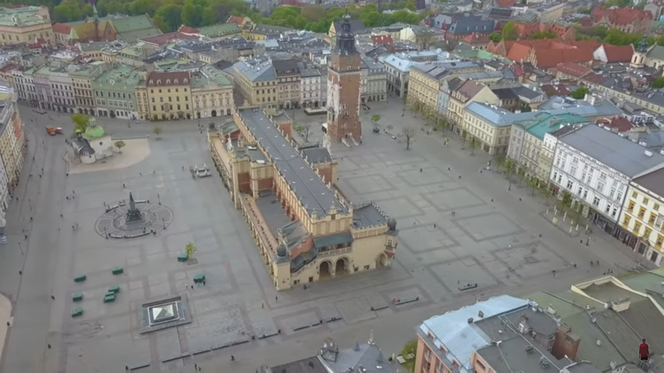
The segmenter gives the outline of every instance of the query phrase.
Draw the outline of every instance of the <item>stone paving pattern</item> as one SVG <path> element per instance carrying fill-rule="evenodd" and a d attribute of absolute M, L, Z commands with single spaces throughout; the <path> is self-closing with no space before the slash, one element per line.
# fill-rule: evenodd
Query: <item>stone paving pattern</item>
<path fill-rule="evenodd" d="M 348 344 L 357 338 L 365 339 L 375 327 L 377 337 L 393 335 L 383 348 L 389 355 L 414 334 L 414 326 L 428 315 L 504 292 L 515 294 L 544 289 L 556 291 L 603 271 L 583 264 L 600 258 L 604 269 L 617 263 L 629 269 L 634 261 L 611 242 L 596 236 L 590 246 L 581 245 L 539 216 L 543 206 L 516 185 L 510 193 L 505 180 L 496 174 L 477 172 L 487 158 L 480 154 L 472 157 L 458 147 L 443 148 L 440 136 L 419 134 L 411 150 L 384 134 L 373 135 L 367 118 L 363 146 L 357 147 L 334 146 L 333 154 L 339 161 L 339 185 L 348 199 L 357 202 L 372 200 L 398 221 L 401 242 L 392 268 L 337 278 L 278 293 L 274 289 L 239 212 L 234 210 L 218 176 L 193 181 L 188 171 L 189 165 L 211 163 L 204 137 L 193 122 L 164 124 L 163 140 L 149 139 L 149 158 L 123 169 L 63 176 L 40 195 L 38 206 L 50 204 L 56 207 L 41 231 L 32 230 L 24 269 L 46 260 L 52 275 L 44 280 L 27 271 L 21 279 L 34 284 L 29 288 L 2 289 L 19 307 L 3 360 L 4 371 L 89 373 L 124 371 L 125 366 L 152 365 L 136 372 L 192 371 L 195 361 L 215 371 L 253 372 L 260 364 L 273 364 L 314 353 L 325 336 L 333 336 Z M 137 199 L 156 200 L 157 193 L 174 214 L 172 225 L 157 235 L 133 240 L 106 240 L 95 232 L 94 223 L 103 212 L 103 203 L 126 199 L 130 190 Z M 141 304 L 178 295 L 185 297 L 192 315 L 191 324 L 147 334 L 139 334 Z M 407 123 L 419 123 L 415 117 L 401 118 L 399 105 L 373 104 L 385 118 L 380 125 L 393 124 L 396 132 Z M 62 172 L 63 161 L 54 156 L 65 151 L 61 138 L 47 138 L 47 147 L 35 154 L 53 158 L 53 176 Z M 110 131 L 128 135 L 150 133 L 150 125 L 127 127 L 123 121 L 110 122 Z M 280 331 L 280 335 L 198 355 L 190 354 Z M 176 262 L 188 241 L 196 245 L 195 259 L 187 263 Z M 114 303 L 101 303 L 107 288 L 118 284 L 121 289 Z M 20 224 L 15 224 L 8 247 L 23 239 Z M 23 222 L 34 213 L 25 207 L 17 211 L 17 221 Z M 206 274 L 206 286 L 191 286 L 197 273 Z M 394 305 L 392 300 L 418 297 L 420 301 L 401 306 Z M 297 331 L 293 329 L 333 318 L 343 319 Z M 71 319 L 71 309 L 82 305 L 84 316 Z M 31 306 L 46 308 L 22 317 L 21 311 Z M 40 142 L 41 131 L 37 128 L 30 133 L 34 145 Z M 4 286 L 21 284 L 14 267 L 12 278 Z M 478 288 L 461 292 L 460 285 L 477 282 Z M 82 291 L 85 300 L 74 305 L 71 296 Z M 86 274 L 87 282 L 73 283 L 74 274 Z M 239 357 L 237 365 L 227 365 L 230 352 Z M 112 276 L 111 267 L 122 266 L 125 274 Z M 41 325 L 44 330 L 31 332 L 31 325 Z M 60 118 L 66 132 L 73 126 Z M 78 221 L 80 228 L 74 233 L 70 227 Z M 553 280 L 551 270 L 564 274 Z M 76 199 L 64 200 L 75 189 Z M 184 354 L 188 357 L 163 363 Z M 62 220 L 54 213 L 61 210 Z M 51 244 L 32 246 L 34 242 Z"/>

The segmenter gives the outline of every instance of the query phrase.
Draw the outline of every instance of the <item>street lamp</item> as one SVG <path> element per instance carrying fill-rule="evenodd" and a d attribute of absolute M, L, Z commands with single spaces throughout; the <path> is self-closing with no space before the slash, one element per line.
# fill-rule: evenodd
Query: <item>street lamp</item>
<path fill-rule="evenodd" d="M 158 204 L 161 205 L 160 199 L 160 195 L 161 194 L 157 193 L 158 200 Z"/>
<path fill-rule="evenodd" d="M 586 246 L 589 246 L 589 242 L 591 237 L 589 234 L 586 241 Z"/>
<path fill-rule="evenodd" d="M 165 219 L 163 216 L 162 219 L 163 229 L 165 230 L 167 229 L 165 223 Z"/>
<path fill-rule="evenodd" d="M 21 253 L 21 255 L 24 255 L 24 253 L 22 249 L 21 243 L 19 241 L 18 243 L 19 249 Z"/>

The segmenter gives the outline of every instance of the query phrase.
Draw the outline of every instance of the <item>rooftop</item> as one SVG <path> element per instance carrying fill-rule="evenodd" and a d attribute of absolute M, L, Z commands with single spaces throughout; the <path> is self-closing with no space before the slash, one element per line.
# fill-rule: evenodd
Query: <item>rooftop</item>
<path fill-rule="evenodd" d="M 582 127 L 561 137 L 560 140 L 569 146 L 578 150 L 600 162 L 614 169 L 631 178 L 637 176 L 646 171 L 664 166 L 664 156 L 660 154 L 647 151 L 645 148 L 598 126 L 592 125 Z"/>
<path fill-rule="evenodd" d="M 313 212 L 323 213 L 319 216 L 327 215 L 331 208 L 335 208 L 337 212 L 346 213 L 347 209 L 337 198 L 334 193 L 322 180 L 294 147 L 283 135 L 262 110 L 256 108 L 238 109 L 238 113 L 249 130 L 289 185 L 302 205 L 309 214 Z"/>
<path fill-rule="evenodd" d="M 48 16 L 48 11 L 45 7 L 33 6 L 25 6 L 23 7 L 12 8 L 0 7 L 0 26 L 14 26 L 23 27 L 41 24 L 50 24 L 50 20 Z"/>
<path fill-rule="evenodd" d="M 144 75 L 132 68 L 126 65 L 120 65 L 114 69 L 104 72 L 93 81 L 93 86 L 111 89 L 124 89 L 128 88 L 133 92 L 134 89 L 143 78 L 144 80 Z"/>
<path fill-rule="evenodd" d="M 589 123 L 588 119 L 578 115 L 570 114 L 553 115 L 546 113 L 541 113 L 541 115 L 536 116 L 530 126 L 527 126 L 526 132 L 536 137 L 541 140 L 543 140 L 545 134 L 554 132 L 563 127 L 573 124 Z"/>
<path fill-rule="evenodd" d="M 387 224 L 388 220 L 387 216 L 373 203 L 367 203 L 358 207 L 354 208 L 353 213 L 353 219 L 352 228 L 358 229 L 377 226 Z"/>
<path fill-rule="evenodd" d="M 489 345 L 488 336 L 473 323 L 468 323 L 469 319 L 478 317 L 478 313 L 482 311 L 484 319 L 527 307 L 529 301 L 506 295 L 496 297 L 436 316 L 424 321 L 418 329 L 426 336 L 430 331 L 434 336 L 436 345 L 443 344 L 448 351 L 448 355 L 455 358 L 466 369 L 471 369 L 470 359 L 472 352 Z"/>
<path fill-rule="evenodd" d="M 634 179 L 632 183 L 642 187 L 659 196 L 664 198 L 664 168 L 649 173 Z"/>
<path fill-rule="evenodd" d="M 252 60 L 242 61 L 236 62 L 231 69 L 246 77 L 249 81 L 258 82 L 273 81 L 277 79 L 277 75 L 272 63 L 269 59 L 256 59 Z"/>

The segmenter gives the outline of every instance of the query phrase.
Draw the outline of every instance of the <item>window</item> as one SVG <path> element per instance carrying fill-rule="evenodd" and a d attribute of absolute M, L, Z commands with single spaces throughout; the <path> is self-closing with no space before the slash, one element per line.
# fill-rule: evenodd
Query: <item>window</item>
<path fill-rule="evenodd" d="M 634 225 L 633 232 L 634 234 L 638 236 L 640 229 L 642 225 L 641 222 L 637 221 L 636 221 Z"/>
<path fill-rule="evenodd" d="M 630 223 L 631 217 L 626 215 L 625 217 L 624 215 L 623 225 L 626 227 L 628 227 Z"/>
<path fill-rule="evenodd" d="M 641 207 L 639 210 L 638 217 L 639 219 L 643 219 L 646 211 L 646 208 L 645 207 Z"/>
<path fill-rule="evenodd" d="M 657 212 L 659 210 L 660 206 L 658 203 L 655 203 L 653 207 L 653 209 Z"/>
<path fill-rule="evenodd" d="M 588 189 L 584 189 L 584 191 L 583 198 L 586 199 L 588 195 Z"/>
<path fill-rule="evenodd" d="M 425 355 L 428 359 L 431 355 L 431 350 L 429 348 L 425 347 Z"/>
<path fill-rule="evenodd" d="M 651 225 L 653 225 L 655 222 L 657 218 L 657 214 L 655 213 L 651 213 L 649 216 L 648 220 L 648 224 Z"/>
<path fill-rule="evenodd" d="M 644 233 L 643 236 L 646 240 L 650 240 L 649 239 L 652 233 L 652 229 L 647 227 L 644 229 Z"/>
<path fill-rule="evenodd" d="M 610 210 L 612 206 L 609 204 L 608 203 L 605 209 L 605 213 L 608 214 L 610 213 Z"/>
<path fill-rule="evenodd" d="M 599 182 L 598 183 L 597 190 L 601 193 L 603 193 L 603 191 L 605 187 L 605 183 L 601 181 Z"/>
<path fill-rule="evenodd" d="M 616 207 L 614 207 L 612 213 L 611 212 L 611 217 L 615 218 L 617 214 L 618 210 L 618 208 Z"/>
<path fill-rule="evenodd" d="M 598 197 L 594 197 L 593 201 L 593 205 L 595 206 L 599 206 L 600 200 Z"/>
<path fill-rule="evenodd" d="M 635 206 L 635 202 L 631 200 L 630 201 L 628 205 L 627 211 L 631 213 L 632 212 L 633 212 Z"/>
<path fill-rule="evenodd" d="M 664 242 L 664 236 L 660 235 L 658 235 L 656 240 L 655 242 L 655 246 L 659 248 L 660 247 L 661 247 Z"/>
<path fill-rule="evenodd" d="M 642 203 L 647 206 L 649 202 L 649 198 L 645 197 L 643 197 L 643 199 Z"/>
<path fill-rule="evenodd" d="M 573 188 L 573 182 L 570 180 L 568 180 L 567 185 L 567 189 L 570 190 Z"/>
<path fill-rule="evenodd" d="M 577 168 L 574 164 L 572 167 L 571 165 L 570 174 L 575 177 L 576 177 L 576 174 Z"/>
<path fill-rule="evenodd" d="M 486 367 L 478 360 L 476 360 L 476 365 L 481 369 L 479 370 L 485 371 L 486 369 Z"/>

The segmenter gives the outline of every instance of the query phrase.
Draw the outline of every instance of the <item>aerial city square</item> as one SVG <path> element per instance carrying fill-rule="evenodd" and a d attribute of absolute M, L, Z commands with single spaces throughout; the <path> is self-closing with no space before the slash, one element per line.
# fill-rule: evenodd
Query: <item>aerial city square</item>
<path fill-rule="evenodd" d="M 243 373 L 664 373 L 664 99 L 664 6 L 660 1 L 464 1 L 402 0 L 375 2 L 272 0 L 129 1 L 109 0 L 18 1 L 0 8 L 0 373 L 224 372 Z"/>

